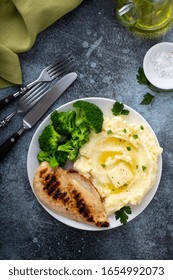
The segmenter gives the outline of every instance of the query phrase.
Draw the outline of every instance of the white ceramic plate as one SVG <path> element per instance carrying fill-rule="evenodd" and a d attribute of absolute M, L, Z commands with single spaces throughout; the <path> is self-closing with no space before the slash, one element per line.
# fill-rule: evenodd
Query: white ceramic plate
<path fill-rule="evenodd" d="M 40 151 L 38 142 L 38 138 L 45 126 L 47 126 L 50 122 L 50 115 L 45 118 L 36 131 L 31 141 L 28 153 L 27 162 L 27 167 L 28 175 L 31 186 L 33 191 L 33 178 L 36 170 L 39 164 L 37 160 L 37 153 Z M 96 227 L 74 221 L 66 218 L 55 213 L 48 209 L 40 202 L 40 203 L 46 211 L 56 219 L 64 223 L 65 224 L 78 229 L 94 231 L 105 230 L 111 229 L 119 226 L 122 224 L 116 220 L 114 215 L 110 215 L 109 218 L 110 224 L 109 228 L 102 228 L 100 229 Z M 148 192 L 142 201 L 140 205 L 132 207 L 132 213 L 129 217 L 128 222 L 133 219 L 141 213 L 151 201 L 157 190 L 160 181 L 162 168 L 162 159 L 160 156 L 158 163 L 158 170 L 157 179 L 155 184 L 152 189 Z M 92 98 L 86 98 L 82 99 L 95 104 L 100 107 L 103 112 L 105 116 L 109 117 L 113 116 L 111 111 L 112 107 L 116 100 L 112 100 L 104 98 Z M 132 121 L 138 124 L 143 124 L 147 125 L 155 137 L 158 144 L 159 145 L 158 141 L 152 129 L 143 117 L 131 108 L 125 105 L 125 108 L 129 110 L 130 114 L 124 118 L 128 119 L 126 120 Z M 76 100 L 65 104 L 57 109 L 59 111 L 67 111 L 73 108 L 74 110 L 73 104 Z"/>
<path fill-rule="evenodd" d="M 154 68 L 154 66 L 152 60 L 155 55 L 159 52 L 163 52 L 161 51 L 168 52 L 173 52 L 173 43 L 169 42 L 163 42 L 155 45 L 148 50 L 144 58 L 143 62 L 143 66 L 144 72 L 148 80 L 155 86 L 161 89 L 170 90 L 168 89 L 173 89 L 173 77 L 169 78 L 159 77 Z"/>

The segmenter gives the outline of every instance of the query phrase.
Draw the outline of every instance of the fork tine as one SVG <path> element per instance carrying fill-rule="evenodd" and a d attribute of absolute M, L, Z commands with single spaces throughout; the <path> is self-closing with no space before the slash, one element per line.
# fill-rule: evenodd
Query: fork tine
<path fill-rule="evenodd" d="M 34 95 L 45 87 L 45 83 L 42 83 L 41 85 L 31 92 L 30 93 L 30 94 L 26 96 L 24 95 L 21 99 L 20 97 L 19 102 L 24 102 L 22 103 L 29 101 L 27 100 L 31 100 L 29 99 L 33 97 L 34 96 L 36 96 Z"/>
<path fill-rule="evenodd" d="M 34 86 L 23 95 L 19 100 L 21 100 L 22 102 L 22 100 L 27 98 L 30 94 L 36 90 L 36 89 L 41 87 L 43 83 L 41 82 L 39 83 Z"/>
<path fill-rule="evenodd" d="M 57 78 L 59 76 L 65 72 L 67 70 L 65 69 L 62 70 L 57 72 L 53 75 L 52 76 L 53 79 Z"/>
<path fill-rule="evenodd" d="M 56 66 L 52 69 L 51 70 L 49 73 L 50 77 L 51 77 L 58 72 L 59 72 L 64 69 L 64 71 L 67 67 L 71 66 L 69 65 L 72 64 L 74 61 L 74 59 L 70 59 L 72 60 L 66 62 L 60 67 Z"/>
<path fill-rule="evenodd" d="M 65 66 L 59 69 L 59 68 L 54 70 L 51 74 L 49 74 L 52 79 L 54 76 L 55 75 L 59 74 L 59 75 L 66 71 L 69 67 L 70 69 L 70 65 L 67 66 L 66 64 Z"/>
<path fill-rule="evenodd" d="M 68 65 L 73 59 L 74 61 L 74 57 L 72 56 L 70 57 L 69 58 L 65 60 L 61 63 L 60 64 L 58 63 L 52 67 L 52 68 L 47 71 L 49 75 L 50 74 L 53 73 L 51 72 L 58 68 L 60 68 L 64 66 L 64 65 Z"/>
<path fill-rule="evenodd" d="M 42 95 L 43 92 L 47 90 L 49 86 L 47 85 L 43 85 L 42 88 L 37 89 L 36 91 L 32 93 L 32 95 L 27 98 L 28 99 L 22 101 L 22 105 L 26 106 L 34 101 L 38 96 Z"/>
<path fill-rule="evenodd" d="M 59 65 L 63 64 L 66 59 L 68 59 L 68 57 L 70 57 L 71 53 L 72 55 L 72 52 L 68 52 L 70 53 L 66 53 L 68 54 L 64 56 L 63 59 L 62 59 L 59 61 L 46 67 L 45 69 L 48 71 L 52 68 L 57 65 Z"/>
<path fill-rule="evenodd" d="M 26 110 L 28 110 L 36 104 L 42 97 L 46 92 L 48 88 L 48 86 L 45 86 L 47 87 L 43 89 L 37 93 L 34 97 L 24 104 L 23 105 L 25 106 Z"/>
<path fill-rule="evenodd" d="M 44 93 L 40 95 L 35 99 L 33 99 L 35 100 L 30 103 L 28 104 L 27 105 L 26 109 L 27 111 L 35 105 L 42 97 L 42 95 L 43 97 L 46 92 L 45 90 Z"/>

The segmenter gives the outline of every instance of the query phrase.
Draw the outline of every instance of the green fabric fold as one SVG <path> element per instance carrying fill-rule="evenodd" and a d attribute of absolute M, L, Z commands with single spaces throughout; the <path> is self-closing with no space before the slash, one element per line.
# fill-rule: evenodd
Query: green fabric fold
<path fill-rule="evenodd" d="M 0 88 L 7 87 L 16 84 L 22 84 L 22 75 L 20 66 L 20 62 L 17 54 L 24 52 L 30 49 L 33 45 L 36 39 L 38 33 L 39 33 L 45 29 L 57 20 L 77 7 L 83 0 L 0 0 Z"/>

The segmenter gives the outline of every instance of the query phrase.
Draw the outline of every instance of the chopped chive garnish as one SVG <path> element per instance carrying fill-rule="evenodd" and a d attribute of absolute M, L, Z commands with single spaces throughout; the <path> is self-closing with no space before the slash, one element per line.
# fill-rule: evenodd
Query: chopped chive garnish
<path fill-rule="evenodd" d="M 127 147 L 127 150 L 130 151 L 132 149 L 129 147 Z"/>
<path fill-rule="evenodd" d="M 137 139 L 138 137 L 137 133 L 136 135 L 135 133 L 133 136 L 134 139 Z"/>
<path fill-rule="evenodd" d="M 112 130 L 108 130 L 107 133 L 108 135 L 113 134 Z"/>
<path fill-rule="evenodd" d="M 142 170 L 144 171 L 148 168 L 146 166 L 142 166 Z"/>
<path fill-rule="evenodd" d="M 143 130 L 144 130 L 144 128 L 141 124 L 140 129 Z"/>

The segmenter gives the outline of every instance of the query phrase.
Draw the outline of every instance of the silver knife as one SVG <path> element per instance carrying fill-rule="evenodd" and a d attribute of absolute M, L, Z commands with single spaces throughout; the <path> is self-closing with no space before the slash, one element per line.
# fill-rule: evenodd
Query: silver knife
<path fill-rule="evenodd" d="M 19 138 L 22 133 L 26 130 L 29 129 L 34 126 L 37 122 L 44 114 L 50 107 L 62 94 L 76 79 L 77 78 L 77 74 L 73 72 L 68 74 L 58 81 L 52 88 L 48 90 L 36 105 L 24 116 L 23 121 L 23 127 L 20 129 L 15 133 L 0 146 L 0 159 L 1 161 L 14 145 Z"/>

